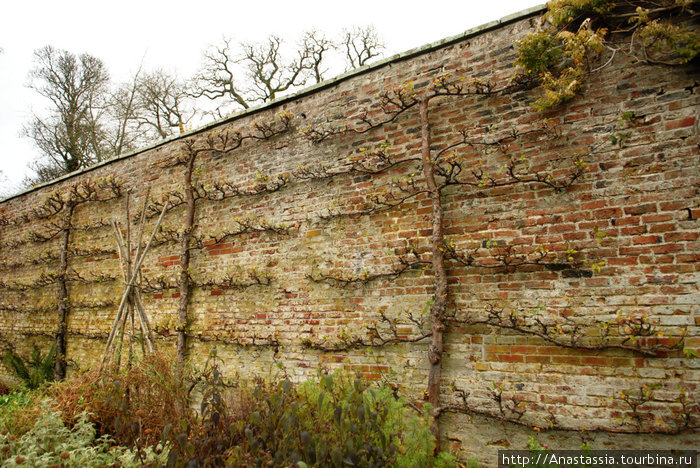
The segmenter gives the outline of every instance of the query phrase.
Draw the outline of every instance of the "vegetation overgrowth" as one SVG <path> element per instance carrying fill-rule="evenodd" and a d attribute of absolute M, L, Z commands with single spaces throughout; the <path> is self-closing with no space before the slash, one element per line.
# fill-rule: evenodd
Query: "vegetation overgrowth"
<path fill-rule="evenodd" d="M 28 389 L 35 389 L 42 385 L 45 381 L 50 381 L 54 379 L 54 364 L 56 356 L 56 349 L 53 345 L 46 354 L 42 353 L 36 344 L 34 344 L 29 359 L 25 360 L 20 356 L 11 350 L 6 351 L 3 357 L 3 362 L 23 383 Z"/>
<path fill-rule="evenodd" d="M 120 370 L 92 371 L 74 375 L 62 382 L 48 382 L 31 390 L 26 385 L 0 398 L 0 466 L 178 466 L 381 467 L 448 467 L 456 465 L 454 457 L 446 452 L 435 454 L 435 441 L 430 431 L 432 408 L 409 405 L 388 385 L 371 383 L 347 371 L 326 372 L 320 369 L 314 378 L 298 384 L 292 382 L 280 371 L 265 379 L 246 380 L 236 376 L 227 379 L 221 372 L 220 361 L 214 352 L 203 367 L 190 369 L 179 377 L 172 359 L 161 355 L 147 356 Z"/>
<path fill-rule="evenodd" d="M 540 26 L 517 43 L 518 49 L 518 58 L 515 63 L 526 74 L 536 77 L 541 82 L 543 93 L 532 105 L 537 111 L 545 111 L 571 100 L 582 87 L 588 75 L 600 70 L 611 63 L 616 54 L 627 55 L 638 61 L 669 66 L 685 64 L 695 59 L 700 52 L 700 36 L 693 22 L 697 15 L 697 2 L 692 0 L 644 0 L 617 2 L 609 0 L 552 0 L 549 4 Z"/>

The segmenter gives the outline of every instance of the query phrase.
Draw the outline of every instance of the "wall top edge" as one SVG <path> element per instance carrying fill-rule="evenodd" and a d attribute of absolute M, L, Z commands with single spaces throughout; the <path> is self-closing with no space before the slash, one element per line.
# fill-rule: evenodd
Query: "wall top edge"
<path fill-rule="evenodd" d="M 78 176 L 88 173 L 97 169 L 140 154 L 178 140 L 187 138 L 242 118 L 262 112 L 336 85 L 353 77 L 362 75 L 382 68 L 386 66 L 437 50 L 518 21 L 543 13 L 546 9 L 546 4 L 542 4 L 505 16 L 499 19 L 469 29 L 459 34 L 447 37 L 437 41 L 405 51 L 361 67 L 354 69 L 270 102 L 246 109 L 214 121 L 196 129 L 158 141 L 134 151 L 126 153 L 81 170 L 70 173 L 48 182 L 37 185 L 0 200 L 0 204 Z"/>

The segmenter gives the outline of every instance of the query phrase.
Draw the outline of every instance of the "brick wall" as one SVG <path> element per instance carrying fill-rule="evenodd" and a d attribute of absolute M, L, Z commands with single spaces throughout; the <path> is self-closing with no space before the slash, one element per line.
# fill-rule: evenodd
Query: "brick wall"
<path fill-rule="evenodd" d="M 561 109 L 540 115 L 529 107 L 538 89 L 494 96 L 476 95 L 434 99 L 430 108 L 433 155 L 465 137 L 474 144 L 458 146 L 449 156 L 461 167 L 461 182 L 442 189 L 446 234 L 462 260 L 448 259 L 449 313 L 456 316 L 446 335 L 441 402 L 454 408 L 442 416 L 444 440 L 463 457 L 476 456 L 489 466 L 499 448 L 524 448 L 531 434 L 553 447 L 576 448 L 587 438 L 593 448 L 673 448 L 698 445 L 697 430 L 677 432 L 686 420 L 697 427 L 700 360 L 687 358 L 680 348 L 700 349 L 698 274 L 698 85 L 695 67 L 653 67 L 619 56 L 609 67 L 589 78 L 581 95 Z M 411 108 L 388 123 L 367 132 L 359 119 L 366 108 L 371 119 L 383 118 L 376 94 L 409 81 L 420 94 L 433 79 L 448 73 L 502 85 L 513 74 L 514 40 L 531 30 L 534 18 L 524 17 L 348 75 L 330 84 L 246 113 L 0 203 L 0 332 L 4 345 L 26 350 L 33 342 L 47 345 L 55 334 L 59 237 L 44 239 L 61 215 L 42 219 L 33 212 L 54 191 L 65 193 L 78 182 L 116 176 L 138 205 L 148 185 L 155 200 L 182 195 L 184 167 L 172 162 L 186 153 L 186 141 L 203 148 L 209 135 L 255 135 L 230 152 L 204 151 L 197 158 L 193 184 L 212 195 L 223 182 L 241 192 L 222 200 L 198 199 L 195 234 L 206 240 L 229 232 L 225 240 L 192 250 L 191 277 L 197 283 L 222 283 L 228 274 L 231 287 L 213 284 L 194 288 L 189 307 L 189 357 L 200 362 L 215 345 L 229 372 L 266 375 L 277 362 L 295 380 L 314 375 L 318 366 L 355 368 L 369 378 L 394 380 L 408 397 L 420 399 L 427 382 L 427 340 L 362 347 L 344 346 L 356 338 L 373 341 L 364 328 L 376 322 L 382 334 L 392 335 L 386 318 L 394 320 L 398 337 L 413 339 L 422 333 L 409 314 L 419 322 L 433 294 L 433 275 L 428 263 L 431 211 L 420 171 L 420 124 L 417 108 Z M 124 287 L 111 231 L 102 221 L 123 217 L 125 197 L 79 204 L 72 219 L 69 273 L 68 357 L 75 367 L 87 368 L 99 358 Z M 142 272 L 158 287 L 144 290 L 144 301 L 163 347 L 174 351 L 179 293 L 173 286 L 179 276 L 180 246 L 166 236 L 149 252 Z M 644 327 L 643 317 L 653 324 L 653 336 L 638 339 L 642 353 L 623 349 L 579 349 L 603 342 L 604 321 L 615 334 L 630 326 Z M 396 165 L 369 174 L 349 169 L 378 150 L 382 143 Z M 260 131 L 268 121 L 278 128 L 280 112 L 291 116 L 290 128 L 266 139 Z M 182 205 L 167 212 L 163 226 L 182 232 L 185 212 Z M 309 129 L 338 129 L 349 127 L 317 143 L 309 138 Z M 528 182 L 515 183 L 506 173 L 511 158 L 518 159 L 518 170 Z M 508 258 L 523 259 L 527 252 L 531 264 L 504 266 Z M 538 335 L 537 318 L 547 325 L 550 340 Z M 489 311 L 499 317 L 497 326 L 485 324 Z M 584 174 L 568 185 L 583 161 Z M 573 333 L 566 319 L 583 327 Z M 620 119 L 629 110 L 635 118 Z"/>

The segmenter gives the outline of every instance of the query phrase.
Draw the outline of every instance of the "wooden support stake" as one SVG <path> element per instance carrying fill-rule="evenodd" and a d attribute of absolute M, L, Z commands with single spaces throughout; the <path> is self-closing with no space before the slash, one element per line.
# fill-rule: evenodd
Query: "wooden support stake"
<path fill-rule="evenodd" d="M 124 245 L 124 239 L 116 223 L 111 222 L 114 232 L 125 280 L 125 289 L 120 302 L 116 316 L 106 343 L 99 370 L 102 371 L 106 362 L 112 353 L 112 349 L 116 335 L 121 332 L 120 345 L 123 340 L 126 325 L 129 315 L 133 316 L 137 310 L 144 333 L 144 340 L 147 340 L 149 349 L 155 349 L 155 341 L 141 301 L 138 289 L 134 287 L 140 274 L 140 269 L 167 210 L 169 204 L 165 203 L 159 217 L 146 245 L 141 244 L 144 231 L 146 218 L 145 214 L 148 201 L 148 191 L 147 191 L 142 210 L 142 214 L 139 225 L 138 242 L 135 259 L 137 263 L 131 269 L 130 221 L 127 215 L 127 246 Z M 127 197 L 127 213 L 129 213 L 129 203 Z M 120 359 L 118 355 L 117 360 L 117 366 Z"/>

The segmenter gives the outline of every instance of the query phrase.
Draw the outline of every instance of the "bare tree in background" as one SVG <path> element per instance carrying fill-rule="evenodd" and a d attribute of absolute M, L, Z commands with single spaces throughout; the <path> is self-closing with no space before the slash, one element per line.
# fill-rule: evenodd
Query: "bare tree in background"
<path fill-rule="evenodd" d="M 277 98 L 283 93 L 302 87 L 311 81 L 317 83 L 323 80 L 330 67 L 326 62 L 330 53 L 339 50 L 344 51 L 349 68 L 361 66 L 371 59 L 380 55 L 384 47 L 373 27 L 356 27 L 343 33 L 343 39 L 340 44 L 332 42 L 321 33 L 314 30 L 304 33 L 293 54 L 285 54 L 283 40 L 274 34 L 262 43 L 240 43 L 238 51 L 232 49 L 231 39 L 224 39 L 221 43 L 208 49 L 204 54 L 203 66 L 193 79 L 190 93 L 193 98 L 205 98 L 218 102 L 214 113 L 218 118 L 235 109 L 248 109 L 251 105 L 268 102 Z"/>
<path fill-rule="evenodd" d="M 238 78 L 243 79 L 242 75 L 237 69 L 237 58 L 230 46 L 230 39 L 225 38 L 221 44 L 209 48 L 204 54 L 203 66 L 192 80 L 191 96 L 195 98 L 204 97 L 212 101 L 223 99 L 227 104 L 231 103 L 246 110 L 250 107 L 240 88 Z"/>
<path fill-rule="evenodd" d="M 186 124 L 193 118 L 194 112 L 191 101 L 184 82 L 175 75 L 164 70 L 159 69 L 145 74 L 138 79 L 138 112 L 137 119 L 141 127 L 154 134 L 158 139 L 164 139 L 178 132 L 182 133 Z"/>
<path fill-rule="evenodd" d="M 379 36 L 373 25 L 366 26 L 356 26 L 348 30 L 343 30 L 341 47 L 345 54 L 346 63 L 348 70 L 361 67 L 368 63 L 372 58 L 380 56 L 385 48 L 385 45 Z"/>
<path fill-rule="evenodd" d="M 106 130 L 105 144 L 108 156 L 115 156 L 132 151 L 147 143 L 146 134 L 139 126 L 138 117 L 140 110 L 139 92 L 142 71 L 140 67 L 129 82 L 123 83 L 110 93 L 106 109 L 107 113 L 105 126 Z"/>
<path fill-rule="evenodd" d="M 87 54 L 77 56 L 67 51 L 47 46 L 35 51 L 35 66 L 30 73 L 30 87 L 49 100 L 50 104 L 44 116 L 35 115 L 24 129 L 24 134 L 33 140 L 40 152 L 40 157 L 32 164 L 38 176 L 33 182 L 47 181 L 64 174 L 78 170 L 105 159 L 109 155 L 104 143 L 105 135 L 101 122 L 108 99 L 108 89 L 109 75 L 102 61 Z"/>
<path fill-rule="evenodd" d="M 286 61 L 281 53 L 282 39 L 272 34 L 266 42 L 257 44 L 245 43 L 241 44 L 243 55 L 241 62 L 247 69 L 248 87 L 247 95 L 250 102 L 266 102 L 276 99 L 278 95 L 292 88 L 305 85 L 311 71 L 314 67 L 318 70 L 320 63 L 314 63 L 312 59 L 312 52 L 304 46 L 314 46 L 311 42 L 304 42 L 303 47 L 298 50 L 295 59 Z"/>
<path fill-rule="evenodd" d="M 37 176 L 24 180 L 25 185 L 47 182 L 68 173 L 85 168 L 115 156 L 134 150 L 147 143 L 147 132 L 141 127 L 138 118 L 141 113 L 140 102 L 141 70 L 140 68 L 129 81 L 111 89 L 109 75 L 102 61 L 88 54 L 76 55 L 68 51 L 47 46 L 35 51 L 34 68 L 29 72 L 30 86 L 51 103 L 41 115 L 36 114 L 24 128 L 24 134 L 31 139 L 40 151 L 40 156 L 31 164 Z"/>
<path fill-rule="evenodd" d="M 310 30 L 303 35 L 301 48 L 309 57 L 309 68 L 313 80 L 317 83 L 323 81 L 324 75 L 329 69 L 325 67 L 325 61 L 328 53 L 334 50 L 335 45 L 331 40 L 327 39 L 323 33 L 315 30 Z"/>
<path fill-rule="evenodd" d="M 24 128 L 24 135 L 33 140 L 41 155 L 31 164 L 37 176 L 24 181 L 25 185 L 47 182 L 68 173 L 85 168 L 112 157 L 134 150 L 156 138 L 162 139 L 184 130 L 184 126 L 198 113 L 204 115 L 211 114 L 219 118 L 237 109 L 247 109 L 252 105 L 271 101 L 310 82 L 319 83 L 333 66 L 328 61 L 329 55 L 342 51 L 349 68 L 360 67 L 381 54 L 384 47 L 373 26 L 344 30 L 341 42 L 336 44 L 317 31 L 307 31 L 295 47 L 286 49 L 281 37 L 273 35 L 261 43 L 240 43 L 235 51 L 228 39 L 206 51 L 202 68 L 187 85 L 175 75 L 158 70 L 143 74 L 140 68 L 130 81 L 111 90 L 108 73 L 102 61 L 87 54 L 78 55 L 49 46 L 36 50 L 29 86 L 50 101 L 46 111 L 35 115 Z M 204 99 L 215 103 L 195 112 L 194 99 Z"/>

